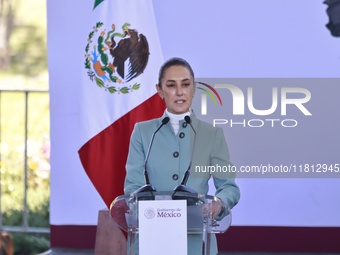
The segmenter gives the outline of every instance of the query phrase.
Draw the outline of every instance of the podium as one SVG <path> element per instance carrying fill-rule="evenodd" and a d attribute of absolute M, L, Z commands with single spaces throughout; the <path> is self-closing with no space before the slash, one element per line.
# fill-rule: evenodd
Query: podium
<path fill-rule="evenodd" d="M 217 202 L 219 200 L 214 196 L 195 193 L 168 191 L 170 192 L 160 192 L 146 191 L 148 192 L 135 193 L 119 196 L 111 203 L 110 210 L 111 217 L 118 225 L 123 230 L 127 232 L 127 254 L 132 255 L 139 254 L 143 255 L 143 252 L 139 253 L 139 249 L 142 248 L 143 241 L 142 238 L 142 233 L 153 231 L 157 236 L 158 232 L 153 230 L 152 221 L 147 219 L 160 217 L 161 218 L 171 218 L 170 226 L 176 234 L 180 235 L 181 229 L 185 228 L 185 235 L 187 235 L 187 247 L 192 247 L 191 241 L 193 236 L 198 243 L 200 252 L 195 254 L 210 255 L 212 235 L 226 232 L 231 224 L 232 216 L 229 208 L 224 207 L 221 213 L 213 219 L 211 215 L 211 205 L 213 201 Z M 156 246 L 159 242 L 153 237 L 148 246 Z M 167 254 L 165 251 L 177 246 L 172 242 L 167 250 L 163 248 L 161 254 Z M 160 233 L 159 240 L 167 241 L 166 235 Z M 162 231 L 172 231 L 164 229 L 167 226 L 159 226 Z M 174 218 L 182 216 L 184 222 Z M 140 217 L 147 217 L 146 221 Z M 163 224 L 156 223 L 156 227 Z M 169 210 L 165 207 L 169 204 Z M 168 254 L 180 254 L 171 252 Z M 184 206 L 183 210 L 179 207 Z"/>

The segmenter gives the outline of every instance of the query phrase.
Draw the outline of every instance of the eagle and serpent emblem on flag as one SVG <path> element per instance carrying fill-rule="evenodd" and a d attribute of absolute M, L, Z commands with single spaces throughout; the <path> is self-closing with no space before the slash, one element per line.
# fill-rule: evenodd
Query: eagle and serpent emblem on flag
<path fill-rule="evenodd" d="M 140 83 L 134 83 L 130 81 L 142 74 L 147 65 L 149 57 L 149 48 L 147 39 L 143 34 L 139 34 L 137 30 L 130 28 L 130 23 L 124 23 L 120 31 L 116 31 L 116 27 L 113 23 L 108 31 L 103 27 L 105 23 L 97 22 L 92 31 L 89 33 L 85 50 L 85 68 L 90 79 L 95 82 L 98 87 L 103 88 L 110 93 L 127 94 L 140 88 Z"/>

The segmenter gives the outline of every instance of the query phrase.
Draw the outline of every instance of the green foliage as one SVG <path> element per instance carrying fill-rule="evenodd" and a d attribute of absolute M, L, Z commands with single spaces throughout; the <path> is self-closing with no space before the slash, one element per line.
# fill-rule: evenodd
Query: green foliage
<path fill-rule="evenodd" d="M 29 208 L 28 218 L 28 222 L 29 226 L 34 227 L 48 228 L 49 226 L 49 200 L 47 200 L 35 210 L 33 210 Z M 6 226 L 22 226 L 23 211 L 21 210 L 10 209 L 4 212 L 3 213 L 3 221 Z"/>
<path fill-rule="evenodd" d="M 109 92 L 112 93 L 113 93 L 117 92 L 116 88 L 113 86 L 109 87 L 108 88 Z"/>
<path fill-rule="evenodd" d="M 11 235 L 13 240 L 14 248 L 14 254 L 17 255 L 21 255 L 36 254 L 41 253 L 48 250 L 50 246 L 49 239 L 50 238 L 49 234 L 30 234 L 14 233 L 12 234 Z"/>
<path fill-rule="evenodd" d="M 104 87 L 104 82 L 100 79 L 96 77 L 95 78 L 96 84 L 100 87 Z"/>
<path fill-rule="evenodd" d="M 125 94 L 129 93 L 129 88 L 126 87 L 122 87 L 120 90 L 121 93 Z"/>
<path fill-rule="evenodd" d="M 84 64 L 86 69 L 90 69 L 91 68 L 90 65 L 90 61 L 87 59 L 86 59 Z"/>
<path fill-rule="evenodd" d="M 47 64 L 45 36 L 39 29 L 37 26 L 31 25 L 25 26 L 19 26 L 15 27 L 12 39 L 13 43 L 12 44 L 11 68 L 10 69 L 12 73 L 24 74 L 28 76 L 34 76 L 39 74 L 42 70 L 46 70 Z"/>
<path fill-rule="evenodd" d="M 49 201 L 50 197 L 49 184 L 49 175 L 50 171 L 49 160 L 49 93 L 30 93 L 28 99 L 27 162 L 25 162 L 24 152 L 25 138 L 25 94 L 2 92 L 0 100 L 0 145 L 1 203 L 2 225 L 22 227 L 24 190 L 24 171 L 26 167 L 28 181 L 27 186 L 28 226 L 49 228 Z M 0 73 L 0 88 L 13 89 L 31 89 L 48 88 L 47 64 L 46 25 L 44 20 L 46 13 L 46 0 L 36 0 L 34 1 L 22 1 L 16 8 L 14 25 L 10 40 L 11 65 L 9 71 Z M 40 253 L 49 249 L 49 234 L 16 233 L 10 233 L 13 240 L 15 255 L 31 255 Z"/>
<path fill-rule="evenodd" d="M 136 83 L 132 86 L 132 90 L 138 90 L 140 87 L 140 83 Z"/>
<path fill-rule="evenodd" d="M 5 45 L 9 44 L 9 48 L 7 53 L 2 55 L 11 57 L 8 61 L 10 64 L 9 69 L 6 65 L 3 70 L 16 75 L 23 75 L 29 77 L 35 76 L 47 70 L 46 24 L 46 22 L 42 22 L 46 13 L 46 1 L 42 0 L 31 1 L 13 0 L 8 0 L 1 4 L 0 20 L 4 19 L 3 15 L 7 16 L 9 12 L 14 16 L 13 21 L 9 20 L 8 23 L 4 22 L 0 22 L 0 30 L 7 31 L 10 37 L 6 39 L 4 43 Z"/>
<path fill-rule="evenodd" d="M 24 178 L 25 160 L 24 162 L 25 122 L 24 114 L 25 98 L 25 94 L 14 92 L 2 92 L 0 104 L 1 108 L 0 114 L 1 118 L 1 159 L 0 163 L 1 177 L 1 196 L 2 222 L 4 226 L 22 226 L 23 218 Z M 28 225 L 31 227 L 36 227 L 49 228 L 49 223 L 49 144 L 49 98 L 47 93 L 29 93 L 28 100 L 27 155 L 27 187 Z M 24 233 L 11 233 L 12 236 L 16 255 L 21 254 L 36 254 L 48 250 L 49 246 L 49 235 L 43 235 Z"/>

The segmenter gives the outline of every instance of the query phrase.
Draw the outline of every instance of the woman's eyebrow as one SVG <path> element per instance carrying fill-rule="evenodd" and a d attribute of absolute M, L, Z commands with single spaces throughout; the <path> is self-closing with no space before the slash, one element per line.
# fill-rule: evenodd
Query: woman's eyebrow
<path fill-rule="evenodd" d="M 181 80 L 179 81 L 190 81 L 190 78 L 185 78 Z M 166 80 L 166 82 L 176 82 L 176 80 L 168 79 L 170 80 Z"/>

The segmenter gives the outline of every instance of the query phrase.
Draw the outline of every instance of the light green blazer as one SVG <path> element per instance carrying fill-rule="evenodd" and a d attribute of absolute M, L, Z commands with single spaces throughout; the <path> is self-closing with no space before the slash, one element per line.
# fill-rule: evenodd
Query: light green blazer
<path fill-rule="evenodd" d="M 192 189 L 201 194 L 207 194 L 209 189 L 208 182 L 212 176 L 216 190 L 215 196 L 219 197 L 230 209 L 236 205 L 240 197 L 240 192 L 238 187 L 235 182 L 235 174 L 227 173 L 223 171 L 211 173 L 207 170 L 208 166 L 221 167 L 226 167 L 230 165 L 228 147 L 222 129 L 197 119 L 193 111 L 190 116 L 192 125 L 196 132 L 196 137 L 191 127 L 187 124 L 185 120 L 180 120 L 180 127 L 176 136 L 170 122 L 165 125 L 156 133 L 147 164 L 147 168 L 151 184 L 155 187 L 157 191 L 171 191 L 180 184 L 185 172 L 190 164 L 191 150 L 193 150 L 192 164 L 190 170 L 190 175 L 187 184 Z M 141 122 L 136 124 L 131 136 L 129 151 L 126 167 L 126 177 L 124 187 L 124 194 L 130 194 L 145 184 L 144 171 L 144 165 L 145 159 L 152 136 L 167 115 L 164 113 L 163 117 L 147 121 Z M 213 237 L 212 248 L 212 254 L 217 254 L 215 239 Z M 187 254 L 199 254 L 198 250 L 190 252 Z"/>

